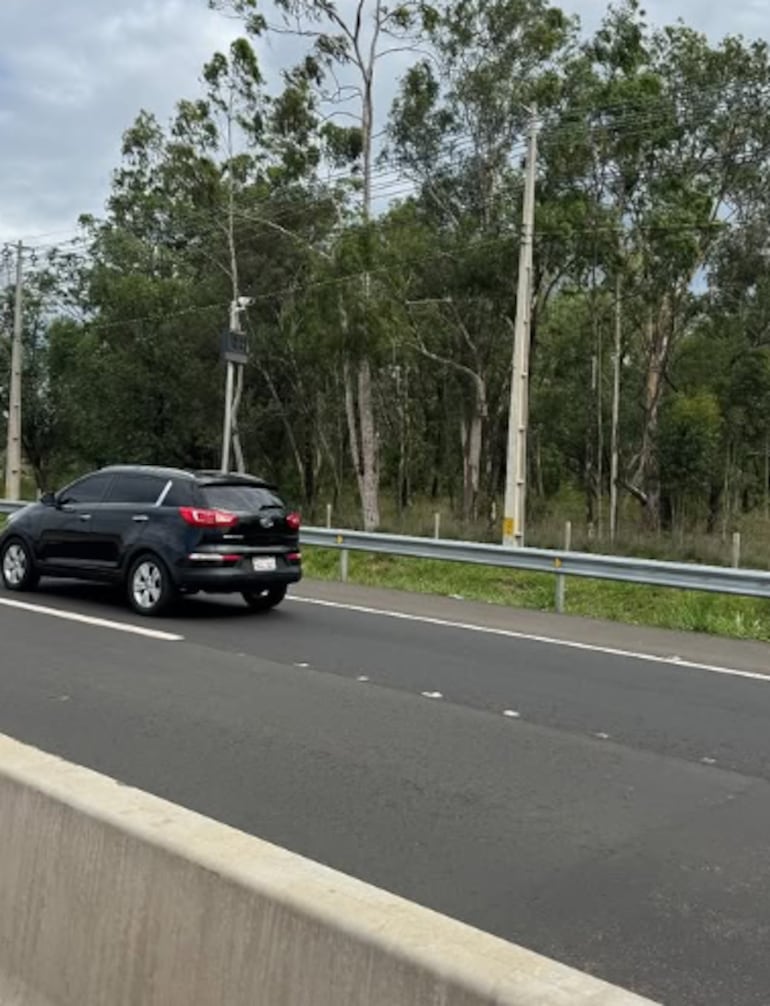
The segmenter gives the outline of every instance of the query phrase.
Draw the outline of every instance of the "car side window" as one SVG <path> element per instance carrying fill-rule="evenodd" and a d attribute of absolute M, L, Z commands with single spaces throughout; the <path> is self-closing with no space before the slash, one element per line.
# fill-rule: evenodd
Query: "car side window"
<path fill-rule="evenodd" d="M 168 481 L 158 476 L 128 473 L 116 475 L 106 496 L 105 502 L 112 503 L 154 505 L 158 500 Z"/>
<path fill-rule="evenodd" d="M 63 504 L 85 504 L 101 502 L 111 479 L 111 474 L 106 474 L 97 473 L 83 478 L 62 491 L 58 501 Z"/>

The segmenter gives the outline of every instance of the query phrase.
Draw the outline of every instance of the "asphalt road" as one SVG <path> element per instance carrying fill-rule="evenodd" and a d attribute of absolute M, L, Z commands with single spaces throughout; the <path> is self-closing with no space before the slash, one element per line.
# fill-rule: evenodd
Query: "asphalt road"
<path fill-rule="evenodd" d="M 130 616 L 116 594 L 66 583 L 23 598 L 24 603 L 55 609 L 48 613 L 17 607 L 18 597 L 0 593 L 0 731 L 143 788 L 673 1006 L 766 1006 L 770 1000 L 770 690 L 770 647 L 618 627 L 456 602 L 327 585 L 303 585 L 303 597 L 266 616 L 253 616 L 235 601 L 190 601 L 170 618 L 149 622 Z M 169 639 L 133 634 L 133 626 L 182 638 Z"/>

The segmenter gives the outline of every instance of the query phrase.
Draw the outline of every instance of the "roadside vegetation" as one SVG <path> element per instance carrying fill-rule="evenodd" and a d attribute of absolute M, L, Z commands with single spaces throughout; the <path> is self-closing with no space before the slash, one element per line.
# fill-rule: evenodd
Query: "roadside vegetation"
<path fill-rule="evenodd" d="M 324 524 L 329 503 L 334 525 L 432 535 L 437 512 L 443 537 L 500 540 L 525 143 L 536 104 L 539 132 L 531 337 L 527 544 L 560 547 L 570 520 L 573 548 L 728 564 L 740 532 L 742 564 L 770 568 L 770 134 L 770 49 L 765 41 L 734 37 L 713 41 L 682 23 L 652 26 L 637 0 L 618 0 L 591 33 L 549 0 L 449 0 L 362 5 L 359 19 L 342 4 L 309 0 L 278 4 L 268 24 L 254 0 L 208 0 L 213 12 L 239 22 L 242 36 L 204 65 L 199 89 L 180 97 L 168 123 L 141 108 L 127 128 L 104 211 L 80 218 L 70 240 L 24 249 L 23 408 L 27 496 L 109 462 L 152 463 L 208 468 L 219 465 L 224 377 L 219 348 L 235 301 L 248 302 L 240 317 L 249 345 L 237 432 L 246 469 L 276 481 L 309 523 Z M 750 602 L 570 582 L 570 611 L 767 638 L 765 608 Z M 355 559 L 352 573 L 432 590 L 548 608 L 552 585 L 521 576 Z M 10 283 L 0 295 L 0 390 L 8 389 L 14 294 Z M 263 73 L 259 58 L 286 32 L 295 36 L 297 63 L 280 75 Z"/>
<path fill-rule="evenodd" d="M 566 613 L 639 625 L 715 634 L 731 638 L 770 641 L 770 601 L 613 583 L 570 577 L 566 579 Z M 488 568 L 476 565 L 402 558 L 351 552 L 349 556 L 349 582 L 368 586 L 376 586 L 544 611 L 555 611 L 555 577 Z M 322 580 L 338 580 L 340 576 L 340 553 L 329 549 L 304 548 L 305 576 Z"/>

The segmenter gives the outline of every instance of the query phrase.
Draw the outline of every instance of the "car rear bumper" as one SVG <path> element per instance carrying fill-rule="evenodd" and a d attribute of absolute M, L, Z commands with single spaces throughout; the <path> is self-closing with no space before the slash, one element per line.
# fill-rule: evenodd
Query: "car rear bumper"
<path fill-rule="evenodd" d="M 303 576 L 300 562 L 289 562 L 283 554 L 276 557 L 276 569 L 255 571 L 252 566 L 252 556 L 245 556 L 236 563 L 216 564 L 214 559 L 188 560 L 176 568 L 175 577 L 177 587 L 182 590 L 196 590 L 214 593 L 232 593 L 259 590 L 267 587 L 285 585 L 299 582 Z"/>
<path fill-rule="evenodd" d="M 270 572 L 252 573 L 221 569 L 215 570 L 184 571 L 177 579 L 177 586 L 182 590 L 198 590 L 213 593 L 232 593 L 261 590 L 267 587 L 292 584 L 301 581 L 301 569 Z"/>

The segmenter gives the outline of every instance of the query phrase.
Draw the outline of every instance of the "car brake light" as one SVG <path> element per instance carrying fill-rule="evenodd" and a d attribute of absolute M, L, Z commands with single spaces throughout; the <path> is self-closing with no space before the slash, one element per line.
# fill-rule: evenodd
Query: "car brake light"
<path fill-rule="evenodd" d="M 179 512 L 184 521 L 192 526 L 201 527 L 232 528 L 238 521 L 238 516 L 228 511 L 191 507 L 180 507 Z"/>
<path fill-rule="evenodd" d="M 299 531 L 301 524 L 301 518 L 299 514 L 295 512 L 292 512 L 287 515 L 285 519 L 286 524 L 289 529 L 295 531 Z"/>

